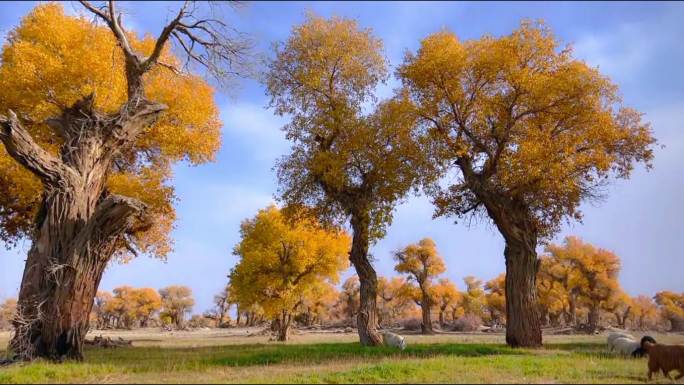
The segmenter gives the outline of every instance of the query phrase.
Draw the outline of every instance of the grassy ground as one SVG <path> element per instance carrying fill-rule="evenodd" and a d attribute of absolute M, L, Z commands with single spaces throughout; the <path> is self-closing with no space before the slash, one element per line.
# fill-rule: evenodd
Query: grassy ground
<path fill-rule="evenodd" d="M 84 363 L 53 364 L 42 362 L 0 369 L 0 383 L 66 383 L 71 382 L 124 383 L 232 383 L 366 383 L 370 382 L 475 383 L 632 383 L 645 381 L 646 360 L 624 359 L 605 352 L 605 337 L 569 336 L 550 336 L 545 339 L 545 348 L 514 350 L 504 346 L 502 337 L 497 335 L 469 335 L 407 336 L 409 347 L 403 352 L 386 348 L 362 348 L 355 341 L 355 335 L 335 334 L 308 334 L 295 336 L 292 343 L 268 343 L 267 337 L 248 337 L 235 332 L 175 333 L 115 333 L 134 340 L 134 347 L 114 349 L 87 349 Z M 670 343 L 684 343 L 684 336 L 656 335 L 657 340 Z M 7 336 L 0 334 L 0 346 L 4 346 Z M 671 383 L 661 377 L 655 382 Z"/>

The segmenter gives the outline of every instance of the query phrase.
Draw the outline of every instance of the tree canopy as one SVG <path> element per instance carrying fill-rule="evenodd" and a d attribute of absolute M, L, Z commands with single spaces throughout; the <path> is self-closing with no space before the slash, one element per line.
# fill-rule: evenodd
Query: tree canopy
<path fill-rule="evenodd" d="M 287 339 L 287 331 L 297 308 L 307 303 L 311 306 L 329 290 L 326 286 L 338 283 L 340 272 L 348 267 L 348 255 L 351 239 L 343 230 L 321 226 L 316 219 L 301 214 L 290 218 L 274 205 L 259 211 L 255 217 L 244 221 L 241 226 L 241 240 L 234 250 L 234 254 L 240 257 L 240 261 L 233 269 L 230 275 L 231 286 L 235 291 L 239 303 L 245 305 L 258 304 L 268 318 L 278 319 L 284 329 L 281 338 Z"/>
<path fill-rule="evenodd" d="M 34 8 L 10 34 L 2 52 L 2 63 L 0 67 L 0 112 L 12 110 L 22 121 L 25 128 L 39 145 L 56 156 L 64 140 L 58 128 L 51 126 L 49 118 L 59 115 L 62 109 L 92 93 L 94 108 L 106 113 L 115 113 L 127 100 L 127 88 L 124 55 L 110 29 L 93 23 L 87 18 L 66 15 L 60 3 L 45 3 Z M 163 65 L 152 68 L 144 77 L 147 97 L 167 106 L 166 112 L 136 140 L 133 146 L 117 156 L 113 169 L 109 171 L 107 187 L 111 192 L 138 199 L 152 208 L 154 226 L 135 235 L 134 244 L 141 250 L 162 257 L 170 251 L 171 243 L 168 236 L 175 219 L 173 188 L 170 184 L 171 166 L 176 161 L 184 160 L 197 164 L 212 160 L 220 145 L 220 122 L 212 87 L 200 77 L 173 71 Z M 0 239 L 10 245 L 29 235 L 40 204 L 43 188 L 38 178 L 20 165 L 0 145 Z M 155 40 L 151 36 L 139 37 L 132 31 L 127 31 L 127 37 L 134 50 L 148 56 L 155 49 Z M 165 45 L 159 60 L 166 64 L 180 67 L 180 60 Z"/>

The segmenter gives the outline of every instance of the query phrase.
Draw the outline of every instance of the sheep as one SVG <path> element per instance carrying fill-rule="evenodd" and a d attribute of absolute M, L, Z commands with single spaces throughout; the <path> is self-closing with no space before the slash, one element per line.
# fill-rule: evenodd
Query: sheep
<path fill-rule="evenodd" d="M 386 346 L 398 348 L 403 351 L 406 347 L 406 342 L 404 337 L 394 333 L 387 331 L 383 331 L 382 334 L 383 340 L 383 344 Z"/>
<path fill-rule="evenodd" d="M 612 352 L 615 348 L 614 342 L 616 338 L 625 337 L 630 339 L 634 338 L 629 334 L 623 331 L 617 331 L 609 334 L 607 338 L 607 344 L 610 352 L 611 351 Z"/>
<path fill-rule="evenodd" d="M 651 336 L 646 336 L 642 338 L 641 342 L 636 341 L 633 337 L 624 335 L 620 336 L 616 336 L 610 335 L 608 342 L 611 351 L 615 350 L 619 353 L 625 355 L 630 355 L 635 358 L 643 357 L 646 352 L 644 348 L 644 343 L 647 342 L 655 343 L 655 340 Z"/>
<path fill-rule="evenodd" d="M 652 380 L 652 375 L 660 370 L 664 376 L 671 380 L 670 372 L 676 370 L 680 373 L 673 380 L 678 380 L 684 377 L 684 346 L 678 345 L 664 345 L 649 341 L 644 341 L 643 347 L 649 356 L 648 367 L 648 380 Z"/>

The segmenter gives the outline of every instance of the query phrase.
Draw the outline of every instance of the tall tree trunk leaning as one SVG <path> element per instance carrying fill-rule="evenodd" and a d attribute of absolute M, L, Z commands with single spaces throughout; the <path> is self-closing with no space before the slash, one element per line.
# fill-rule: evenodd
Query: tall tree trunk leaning
<path fill-rule="evenodd" d="M 369 230 L 370 220 L 367 213 L 359 213 L 352 215 L 351 222 L 353 233 L 352 246 L 350 254 L 350 260 L 356 270 L 360 283 L 360 304 L 357 316 L 357 326 L 360 342 L 363 346 L 378 346 L 382 344 L 382 339 L 377 331 L 378 324 L 377 319 L 377 276 L 373 267 L 368 258 L 369 240 Z"/>
<path fill-rule="evenodd" d="M 88 321 L 94 298 L 105 268 L 112 255 L 121 245 L 123 234 L 146 227 L 145 214 L 146 208 L 140 201 L 107 193 L 106 184 L 110 169 L 123 144 L 130 145 L 140 132 L 155 121 L 165 106 L 138 98 L 127 104 L 114 116 L 103 115 L 94 109 L 94 96 L 90 95 L 64 110 L 62 115 L 48 122 L 64 140 L 60 157 L 55 157 L 36 144 L 11 111 L 9 118 L 0 117 L 0 138 L 9 154 L 18 162 L 39 177 L 44 186 L 44 193 L 24 271 L 19 295 L 14 337 L 9 348 L 18 359 L 29 360 L 37 357 L 81 359 L 83 339 L 88 329 Z"/>

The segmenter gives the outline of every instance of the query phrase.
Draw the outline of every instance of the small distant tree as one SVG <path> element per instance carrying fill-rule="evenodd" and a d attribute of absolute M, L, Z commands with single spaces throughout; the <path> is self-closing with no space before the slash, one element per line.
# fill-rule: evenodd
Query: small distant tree
<path fill-rule="evenodd" d="M 168 317 L 171 323 L 178 329 L 182 329 L 184 326 L 185 315 L 190 313 L 195 303 L 191 289 L 186 286 L 170 286 L 159 290 L 162 303 L 162 316 Z"/>
<path fill-rule="evenodd" d="M 134 297 L 135 293 L 135 289 L 130 286 L 122 286 L 113 289 L 113 297 L 106 305 L 107 311 L 113 314 L 116 319 L 116 327 L 118 328 L 133 329 L 135 318 L 135 309 L 136 305 Z"/>
<path fill-rule="evenodd" d="M 654 298 L 660 309 L 664 318 L 671 323 L 671 331 L 675 331 L 679 332 L 684 331 L 684 293 L 680 294 L 669 291 L 661 291 L 656 294 Z"/>
<path fill-rule="evenodd" d="M 579 300 L 588 308 L 588 323 L 589 331 L 596 331 L 599 325 L 601 310 L 607 306 L 609 300 L 618 294 L 621 290 L 618 280 L 618 275 L 621 267 L 619 258 L 613 253 L 607 250 L 598 248 L 583 242 L 578 237 L 565 237 L 563 245 L 550 244 L 545 248 L 555 260 L 560 262 L 567 270 L 568 283 L 572 291 L 577 293 Z"/>
<path fill-rule="evenodd" d="M 8 329 L 12 327 L 12 323 L 16 314 L 17 308 L 17 300 L 14 298 L 7 298 L 0 306 L 0 330 L 4 330 Z"/>
<path fill-rule="evenodd" d="M 542 338 L 535 279 L 538 265 L 536 249 L 540 242 L 556 234 L 564 222 L 581 218 L 581 202 L 596 200 L 602 193 L 609 177 L 628 178 L 635 164 L 643 163 L 650 168 L 655 140 L 648 124 L 643 121 L 640 113 L 623 105 L 618 94 L 618 87 L 596 69 L 573 57 L 571 49 L 562 46 L 546 25 L 524 21 L 518 29 L 507 35 L 463 41 L 450 31 L 436 32 L 422 40 L 417 52 L 407 54 L 398 72 L 404 86 L 402 90 L 415 104 L 422 125 L 431 130 L 426 151 L 440 167 L 440 175 L 448 177 L 427 188 L 436 206 L 436 214 L 457 217 L 485 215 L 492 220 L 505 242 L 507 320 L 506 341 L 510 346 L 540 346 Z"/>
<path fill-rule="evenodd" d="M 651 297 L 641 295 L 632 299 L 633 306 L 630 315 L 633 326 L 641 330 L 654 330 L 658 323 L 659 312 L 656 304 Z"/>
<path fill-rule="evenodd" d="M 358 276 L 355 275 L 350 277 L 343 283 L 341 291 L 339 295 L 339 302 L 338 306 L 342 314 L 347 318 L 350 325 L 353 325 L 359 310 L 360 302 L 360 284 Z"/>
<path fill-rule="evenodd" d="M 110 304 L 114 296 L 110 292 L 104 291 L 98 291 L 94 299 L 93 312 L 95 316 L 96 324 L 97 329 L 104 329 L 112 326 L 113 316 L 110 310 Z"/>
<path fill-rule="evenodd" d="M 390 279 L 381 276 L 378 280 L 378 321 L 380 326 L 390 326 L 395 323 L 398 319 L 405 317 L 410 310 L 415 307 L 415 295 L 408 293 L 413 291 L 406 279 L 399 277 L 393 277 Z"/>
<path fill-rule="evenodd" d="M 404 249 L 399 250 L 394 253 L 394 257 L 396 262 L 395 271 L 408 274 L 409 280 L 416 282 L 421 294 L 419 302 L 422 312 L 422 325 L 421 329 L 423 334 L 433 334 L 431 315 L 431 310 L 434 305 L 434 300 L 432 294 L 433 279 L 446 271 L 446 269 L 443 258 L 437 251 L 436 243 L 431 238 L 424 238 L 416 244 L 407 245 Z"/>
<path fill-rule="evenodd" d="M 611 297 L 604 303 L 603 308 L 606 312 L 611 313 L 615 318 L 618 327 L 625 330 L 627 326 L 627 322 L 630 318 L 631 313 L 634 309 L 634 304 L 632 298 L 620 288 L 614 291 Z"/>
<path fill-rule="evenodd" d="M 312 298 L 326 289 L 320 287 L 338 282 L 340 272 L 348 267 L 348 254 L 350 239 L 346 233 L 337 228 L 325 228 L 304 211 L 287 216 L 274 205 L 259 211 L 254 218 L 243 221 L 240 229 L 241 241 L 234 249 L 234 253 L 241 259 L 230 274 L 230 284 L 235 290 L 239 303 L 258 304 L 263 310 L 266 317 L 272 319 L 278 326 L 278 341 L 287 341 L 293 320 L 306 298 Z"/>
<path fill-rule="evenodd" d="M 452 309 L 458 307 L 462 297 L 457 288 L 456 284 L 452 282 L 447 278 L 441 278 L 436 285 L 434 285 L 432 289 L 435 305 L 439 312 L 439 322 L 441 327 L 446 326 L 446 318 L 447 310 L 451 308 Z"/>
<path fill-rule="evenodd" d="M 574 326 L 576 321 L 576 312 L 577 294 L 573 291 L 568 289 L 567 270 L 556 263 L 556 260 L 549 256 L 542 256 L 540 259 L 540 266 L 536 282 L 539 299 L 540 314 L 544 325 L 549 324 L 555 326 L 562 324 Z"/>
<path fill-rule="evenodd" d="M 461 300 L 461 306 L 465 315 L 474 315 L 480 319 L 484 319 L 486 302 L 485 293 L 482 286 L 483 285 L 483 281 L 473 276 L 468 276 L 463 279 L 467 290 L 463 294 Z"/>
<path fill-rule="evenodd" d="M 486 290 L 485 299 L 486 308 L 489 312 L 490 322 L 494 325 L 505 323 L 506 314 L 505 299 L 505 274 L 502 273 L 495 278 L 485 283 L 484 288 Z"/>
<path fill-rule="evenodd" d="M 230 285 L 226 285 L 219 293 L 214 296 L 214 307 L 213 311 L 215 314 L 217 327 L 224 327 L 228 312 L 230 309 L 231 302 L 230 293 Z"/>
<path fill-rule="evenodd" d="M 332 317 L 333 309 L 340 295 L 333 285 L 329 284 L 321 284 L 313 287 L 311 291 L 302 296 L 301 300 L 300 313 L 301 322 L 307 326 L 312 326 L 316 324 L 322 324 Z"/>
<path fill-rule="evenodd" d="M 140 327 L 148 327 L 150 321 L 156 313 L 160 310 L 162 305 L 160 296 L 157 291 L 151 288 L 142 288 L 140 289 L 136 289 L 132 292 L 131 299 L 133 303 L 133 317 Z"/>

